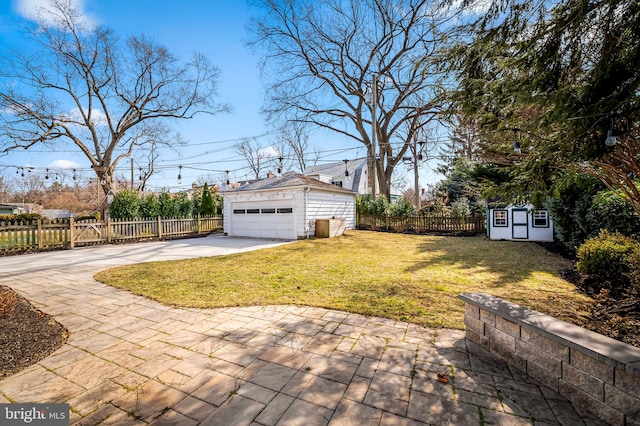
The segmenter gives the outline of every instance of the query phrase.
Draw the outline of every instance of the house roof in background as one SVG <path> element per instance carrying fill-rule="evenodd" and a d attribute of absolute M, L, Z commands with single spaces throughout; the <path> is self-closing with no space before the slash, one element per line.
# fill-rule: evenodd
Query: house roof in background
<path fill-rule="evenodd" d="M 351 188 L 354 192 L 358 192 L 363 175 L 367 168 L 367 157 L 347 161 L 346 166 L 344 161 L 327 164 L 308 167 L 304 172 L 305 175 L 322 175 L 331 176 L 334 181 L 345 181 L 345 169 L 348 170 L 351 178 Z"/>
<path fill-rule="evenodd" d="M 229 193 L 247 191 L 273 190 L 278 189 L 282 189 L 296 187 L 309 187 L 337 192 L 353 194 L 356 195 L 351 190 L 339 187 L 333 184 L 325 183 L 304 175 L 292 172 L 279 177 L 279 176 L 263 179 L 246 184 L 238 188 L 226 191 L 224 192 Z"/>
<path fill-rule="evenodd" d="M 40 214 L 50 219 L 57 219 L 73 217 L 77 217 L 77 214 L 72 212 L 68 210 L 60 209 L 44 209 Z"/>
<path fill-rule="evenodd" d="M 307 168 L 304 172 L 305 175 L 315 174 L 319 174 L 333 176 L 344 176 L 345 169 L 345 165 L 343 161 L 338 162 L 321 165 L 312 166 Z M 367 158 L 357 158 L 359 159 L 349 160 L 346 165 L 346 169 L 351 173 L 358 169 L 366 168 L 367 164 Z"/>

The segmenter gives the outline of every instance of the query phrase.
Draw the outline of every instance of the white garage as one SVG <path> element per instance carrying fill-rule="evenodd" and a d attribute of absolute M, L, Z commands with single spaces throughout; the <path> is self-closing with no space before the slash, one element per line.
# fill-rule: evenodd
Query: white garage
<path fill-rule="evenodd" d="M 315 219 L 345 219 L 346 229 L 355 229 L 355 193 L 331 184 L 325 183 L 300 174 L 291 173 L 278 177 L 272 177 L 244 185 L 236 189 L 223 192 L 224 200 L 224 231 L 226 235 L 278 239 L 296 239 L 307 238 L 315 234 Z"/>

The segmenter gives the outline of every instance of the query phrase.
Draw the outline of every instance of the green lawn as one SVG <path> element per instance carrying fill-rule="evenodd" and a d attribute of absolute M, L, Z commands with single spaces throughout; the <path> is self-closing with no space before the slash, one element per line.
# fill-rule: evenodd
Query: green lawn
<path fill-rule="evenodd" d="M 347 236 L 337 238 L 305 240 L 279 247 L 220 257 L 150 263 L 120 267 L 97 273 L 96 280 L 172 305 L 195 307 L 216 307 L 285 304 L 316 306 L 402 320 L 429 327 L 463 328 L 463 303 L 456 297 L 462 292 L 485 292 L 580 325 L 593 300 L 578 292 L 573 285 L 560 278 L 559 272 L 571 266 L 570 262 L 548 252 L 534 243 L 491 241 L 483 237 L 449 237 L 349 231 Z"/>

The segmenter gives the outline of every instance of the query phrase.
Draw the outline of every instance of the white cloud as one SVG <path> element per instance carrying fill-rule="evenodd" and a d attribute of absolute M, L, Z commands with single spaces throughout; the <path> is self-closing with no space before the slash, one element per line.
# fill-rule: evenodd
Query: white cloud
<path fill-rule="evenodd" d="M 467 11 L 478 14 L 486 12 L 490 8 L 491 4 L 491 0 L 471 0 L 465 8 Z M 463 0 L 455 0 L 452 4 L 452 8 L 458 9 L 462 9 Z"/>
<path fill-rule="evenodd" d="M 274 146 L 270 146 L 259 150 L 258 153 L 259 154 L 261 158 L 277 158 L 281 155 L 279 151 Z"/>
<path fill-rule="evenodd" d="M 73 107 L 68 113 L 64 113 L 58 116 L 59 120 L 67 122 L 84 123 L 84 120 L 79 108 Z M 106 116 L 102 110 L 96 109 L 95 108 L 91 110 L 91 119 L 95 125 L 99 126 L 108 124 Z"/>
<path fill-rule="evenodd" d="M 80 168 L 80 165 L 74 161 L 61 159 L 62 160 L 56 160 L 50 163 L 49 163 L 48 167 L 52 169 L 67 169 L 71 170 Z"/>
<path fill-rule="evenodd" d="M 14 0 L 13 8 L 18 14 L 27 19 L 34 20 L 41 17 L 47 25 L 55 25 L 58 20 L 51 0 Z M 79 13 L 78 21 L 84 24 L 89 29 L 94 28 L 98 23 L 97 19 L 85 10 L 85 0 L 61 0 L 63 4 L 67 2 Z"/>

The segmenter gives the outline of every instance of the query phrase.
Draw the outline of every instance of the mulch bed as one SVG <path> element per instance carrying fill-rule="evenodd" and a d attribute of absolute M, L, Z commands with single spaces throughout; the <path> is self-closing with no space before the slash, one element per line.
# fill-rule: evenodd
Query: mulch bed
<path fill-rule="evenodd" d="M 31 303 L 12 289 L 6 286 L 0 286 L 0 379 L 16 373 L 27 367 L 32 365 L 43 359 L 60 347 L 67 341 L 68 331 L 50 316 L 34 307 Z"/>

